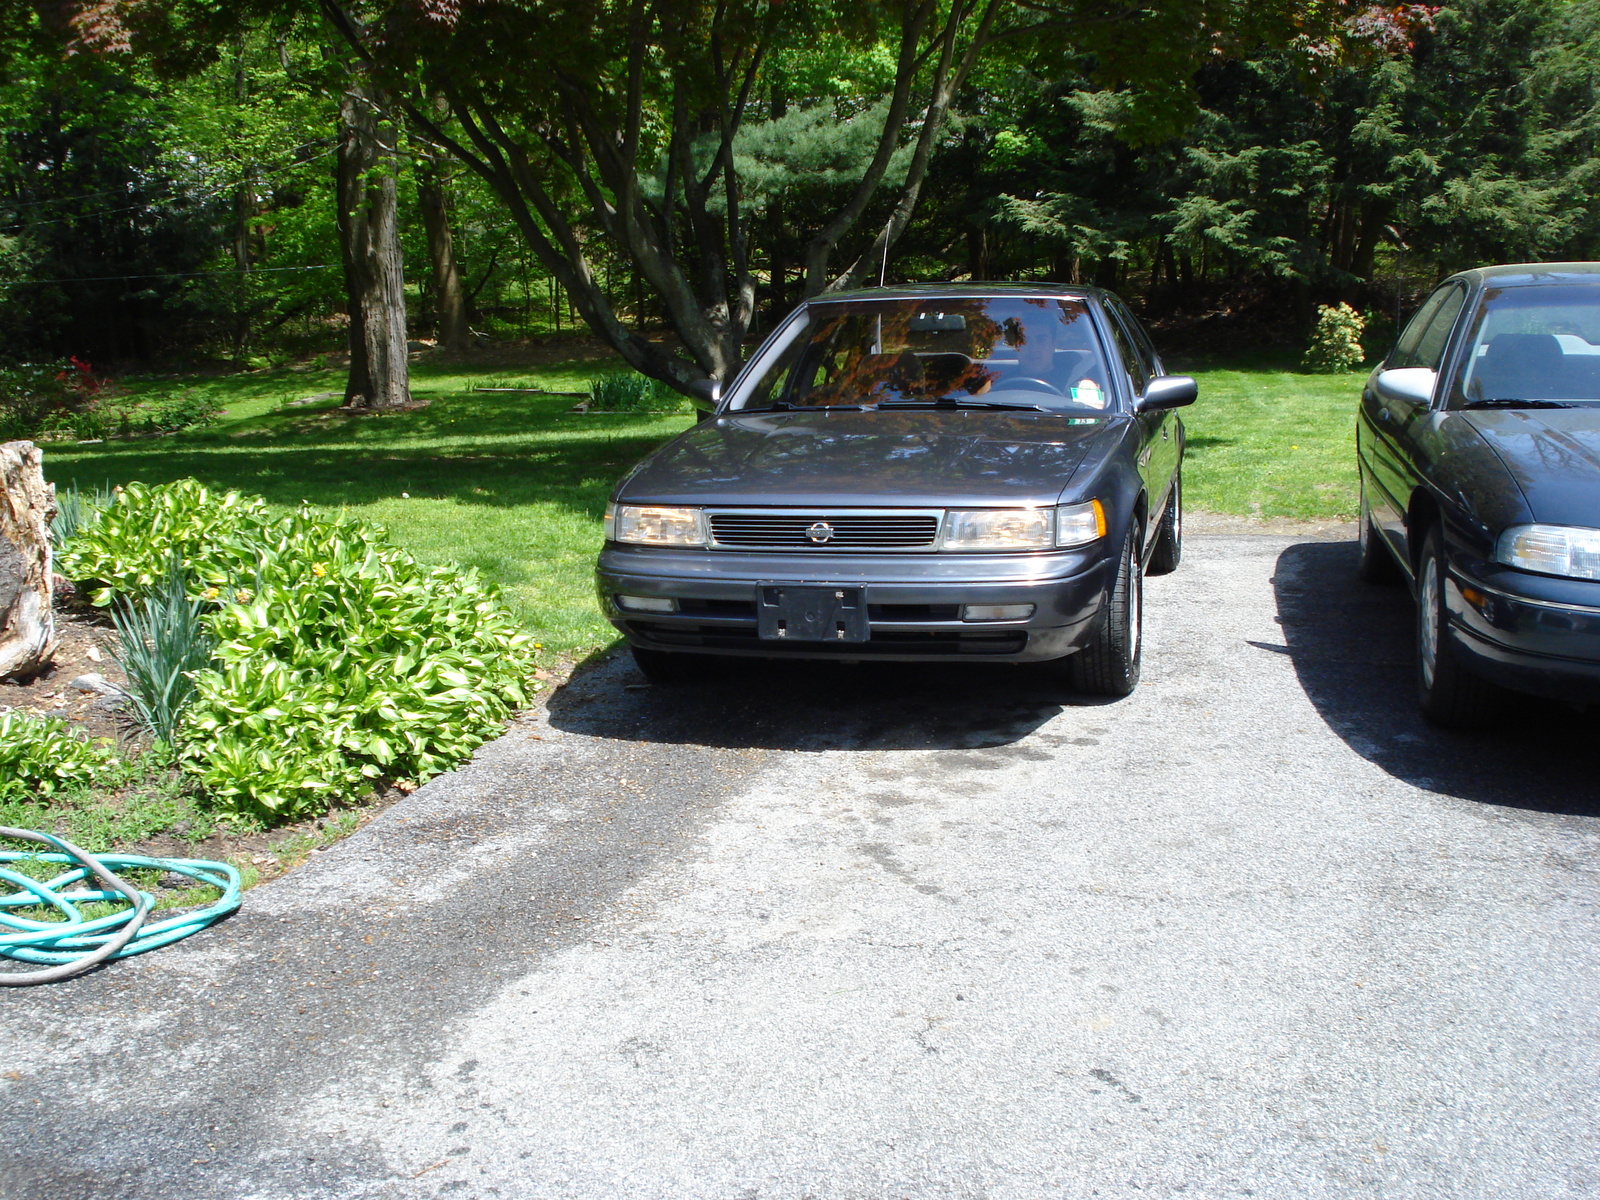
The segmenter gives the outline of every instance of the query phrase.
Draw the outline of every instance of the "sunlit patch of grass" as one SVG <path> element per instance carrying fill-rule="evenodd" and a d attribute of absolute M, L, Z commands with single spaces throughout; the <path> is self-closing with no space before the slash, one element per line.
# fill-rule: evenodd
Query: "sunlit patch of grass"
<path fill-rule="evenodd" d="M 1305 519 L 1346 519 L 1355 516 L 1357 499 L 1354 435 L 1356 413 L 1364 374 L 1319 375 L 1259 370 L 1212 370 L 1197 373 L 1201 399 L 1181 414 L 1190 435 L 1184 469 L 1185 503 L 1194 509 L 1243 515 Z"/>

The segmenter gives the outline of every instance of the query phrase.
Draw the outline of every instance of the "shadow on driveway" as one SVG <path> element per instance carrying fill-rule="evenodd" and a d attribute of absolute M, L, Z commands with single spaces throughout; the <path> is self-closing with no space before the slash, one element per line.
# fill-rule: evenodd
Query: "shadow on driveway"
<path fill-rule="evenodd" d="M 737 748 L 822 750 L 909 750 L 986 748 L 1017 743 L 1067 707 L 1108 703 L 1079 696 L 1031 666 L 1000 664 L 944 664 L 775 662 L 731 659 L 709 660 L 705 684 L 671 687 L 647 687 L 629 664 L 624 672 L 591 659 L 548 703 L 551 725 L 565 731 L 618 740 Z"/>
<path fill-rule="evenodd" d="M 1395 777 L 1419 787 L 1471 801 L 1557 814 L 1600 817 L 1600 783 L 1596 779 L 1594 743 L 1598 731 L 1594 715 L 1531 697 L 1516 697 L 1500 726 L 1474 733 L 1445 732 L 1425 723 L 1415 703 L 1413 608 L 1407 589 L 1363 584 L 1356 577 L 1358 546 L 1353 542 L 1317 542 L 1292 545 L 1279 556 L 1273 581 L 1285 647 L 1256 643 L 1259 648 L 1288 654 L 1305 691 L 1325 721 L 1354 750 Z"/>

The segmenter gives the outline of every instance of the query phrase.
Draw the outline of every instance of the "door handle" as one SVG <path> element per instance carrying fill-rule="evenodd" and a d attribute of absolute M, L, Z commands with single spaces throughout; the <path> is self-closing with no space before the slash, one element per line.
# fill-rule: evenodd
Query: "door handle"
<path fill-rule="evenodd" d="M 1170 440 L 1170 429 L 1163 425 L 1162 434 L 1162 440 L 1165 441 Z"/>

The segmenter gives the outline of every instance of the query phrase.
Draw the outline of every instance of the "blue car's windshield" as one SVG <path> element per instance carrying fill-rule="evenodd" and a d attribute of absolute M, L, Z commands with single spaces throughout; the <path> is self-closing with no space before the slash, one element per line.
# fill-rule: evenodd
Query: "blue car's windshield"
<path fill-rule="evenodd" d="M 1452 407 L 1533 407 L 1600 404 L 1600 284 L 1553 284 L 1490 289 L 1479 310 L 1457 386 L 1452 392 Z"/>
<path fill-rule="evenodd" d="M 827 407 L 903 408 L 956 406 L 1093 413 L 1106 411 L 1111 402 L 1104 357 L 1085 303 L 1076 300 L 1006 296 L 814 302 L 765 357 L 731 404 L 740 411 Z"/>

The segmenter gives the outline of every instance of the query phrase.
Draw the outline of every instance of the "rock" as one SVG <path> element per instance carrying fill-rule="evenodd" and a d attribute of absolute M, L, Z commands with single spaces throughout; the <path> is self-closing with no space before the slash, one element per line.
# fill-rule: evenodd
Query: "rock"
<path fill-rule="evenodd" d="M 119 698 L 125 698 L 127 694 L 125 690 L 110 682 L 98 673 L 90 673 L 76 677 L 67 685 L 77 691 L 97 693 L 102 696 Z"/>

